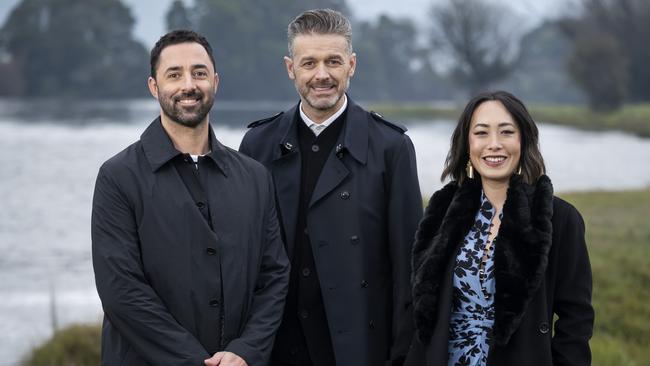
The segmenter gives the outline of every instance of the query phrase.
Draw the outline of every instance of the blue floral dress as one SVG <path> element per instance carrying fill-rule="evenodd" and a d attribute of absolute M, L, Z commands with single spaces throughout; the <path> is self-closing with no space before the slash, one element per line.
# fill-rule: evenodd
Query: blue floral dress
<path fill-rule="evenodd" d="M 494 265 L 494 247 L 497 243 L 493 243 L 487 254 L 487 261 L 481 265 L 486 245 L 488 241 L 491 224 L 496 211 L 483 193 L 480 208 L 476 215 L 474 224 L 466 235 L 457 255 L 453 276 L 453 294 L 449 333 L 448 354 L 449 352 L 448 366 L 486 366 L 492 328 L 494 321 L 494 303 L 495 282 L 493 273 Z"/>

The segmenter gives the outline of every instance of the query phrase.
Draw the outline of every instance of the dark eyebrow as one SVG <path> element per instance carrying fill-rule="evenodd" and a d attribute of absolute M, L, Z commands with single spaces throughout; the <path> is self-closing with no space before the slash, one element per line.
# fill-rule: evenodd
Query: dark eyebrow
<path fill-rule="evenodd" d="M 197 69 L 206 69 L 209 67 L 205 64 L 195 64 L 190 67 L 194 70 Z M 165 70 L 165 73 L 172 71 L 178 71 L 182 70 L 182 67 L 180 66 L 171 66 Z"/>
<path fill-rule="evenodd" d="M 181 70 L 181 67 L 179 66 L 170 66 L 172 67 L 168 67 L 165 71 L 165 73 L 167 73 L 171 71 L 177 71 Z"/>
<path fill-rule="evenodd" d="M 514 126 L 515 126 L 515 124 L 511 122 L 500 122 L 497 127 Z M 482 123 L 478 122 L 480 123 L 476 123 L 474 127 L 482 127 L 487 128 L 490 126 L 486 123 Z"/>

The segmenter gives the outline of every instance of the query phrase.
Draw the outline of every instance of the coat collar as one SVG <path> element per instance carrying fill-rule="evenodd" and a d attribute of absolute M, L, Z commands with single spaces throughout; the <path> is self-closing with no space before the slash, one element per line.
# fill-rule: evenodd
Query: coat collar
<path fill-rule="evenodd" d="M 176 149 L 167 133 L 164 129 L 161 122 L 160 117 L 151 122 L 151 123 L 143 133 L 140 138 L 145 155 L 151 166 L 152 171 L 155 172 L 172 159 L 182 153 Z M 229 156 L 228 149 L 217 140 L 211 125 L 209 125 L 209 129 L 210 153 L 205 155 L 214 162 L 222 173 L 227 176 L 228 170 L 226 162 Z"/>
<path fill-rule="evenodd" d="M 503 216 L 495 248 L 495 322 L 493 328 L 494 343 L 505 346 L 518 327 L 529 303 L 543 281 L 548 261 L 548 255 L 552 242 L 552 222 L 553 192 L 551 182 L 547 176 L 541 176 L 534 186 L 523 183 L 520 176 L 515 175 L 511 180 L 503 210 Z M 480 204 L 481 186 L 479 180 L 468 180 L 459 186 L 456 182 L 452 182 L 433 195 L 418 229 L 413 249 L 413 279 L 414 317 L 421 342 L 429 343 L 436 321 L 437 308 L 445 269 L 457 252 L 459 244 L 470 228 Z"/>
<path fill-rule="evenodd" d="M 368 127 L 370 115 L 348 97 L 348 105 L 345 114 L 344 130 L 343 130 L 336 147 L 336 152 L 346 151 L 359 162 L 363 164 L 367 163 L 368 147 Z M 296 120 L 300 118 L 297 104 L 281 116 L 279 122 L 279 133 L 278 148 L 274 153 L 274 160 L 278 159 L 291 152 L 297 151 L 298 146 L 298 142 Z"/>

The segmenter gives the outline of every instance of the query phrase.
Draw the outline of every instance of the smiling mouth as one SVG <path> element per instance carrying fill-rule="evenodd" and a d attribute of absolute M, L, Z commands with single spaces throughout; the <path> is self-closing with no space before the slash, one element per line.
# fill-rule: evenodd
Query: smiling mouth
<path fill-rule="evenodd" d="M 335 85 L 334 84 L 330 84 L 328 85 L 322 85 L 312 86 L 311 89 L 317 92 L 327 92 L 335 89 Z"/>
<path fill-rule="evenodd" d="M 493 167 L 497 167 L 503 164 L 507 159 L 507 157 L 503 156 L 486 156 L 481 159 L 487 164 L 487 165 Z"/>
<path fill-rule="evenodd" d="M 201 99 L 201 96 L 194 96 L 190 97 L 184 97 L 176 98 L 176 102 L 181 105 L 184 106 L 193 106 L 199 103 Z"/>
<path fill-rule="evenodd" d="M 178 101 L 180 102 L 178 103 L 185 104 L 193 104 L 198 102 L 198 99 L 183 99 Z"/>

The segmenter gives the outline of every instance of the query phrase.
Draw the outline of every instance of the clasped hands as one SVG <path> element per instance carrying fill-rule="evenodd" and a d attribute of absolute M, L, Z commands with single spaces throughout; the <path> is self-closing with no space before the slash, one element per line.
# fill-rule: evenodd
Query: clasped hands
<path fill-rule="evenodd" d="M 235 354 L 231 352 L 227 352 L 223 351 L 224 352 L 218 352 L 214 354 L 211 358 L 204 360 L 205 366 L 248 366 L 246 362 L 242 358 Z"/>

